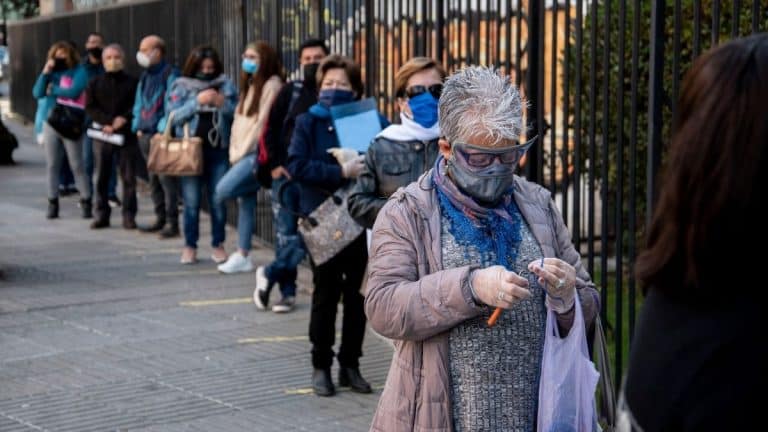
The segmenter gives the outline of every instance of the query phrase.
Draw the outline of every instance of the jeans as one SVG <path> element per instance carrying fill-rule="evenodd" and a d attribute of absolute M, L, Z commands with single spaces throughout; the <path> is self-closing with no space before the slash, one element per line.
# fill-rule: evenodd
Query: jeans
<path fill-rule="evenodd" d="M 366 236 L 362 234 L 332 259 L 319 266 L 312 266 L 314 287 L 311 310 L 309 332 L 312 345 L 312 363 L 315 368 L 323 369 L 331 367 L 334 353 L 332 349 L 334 343 L 336 328 L 335 324 L 339 301 L 343 294 L 343 307 L 342 340 L 338 355 L 339 364 L 343 367 L 354 368 L 359 367 L 359 359 L 362 355 L 362 347 L 366 323 L 366 317 L 364 313 L 364 298 L 360 291 L 367 263 Z"/>
<path fill-rule="evenodd" d="M 149 172 L 148 177 L 151 194 L 151 198 L 154 206 L 154 212 L 158 220 L 162 222 L 167 222 L 175 227 L 178 223 L 178 205 L 179 183 L 177 178 L 172 176 L 159 175 Z M 145 164 L 149 154 L 151 137 L 151 133 L 144 133 L 138 139 L 139 147 L 145 159 Z"/>
<path fill-rule="evenodd" d="M 90 200 L 92 195 L 92 191 L 90 187 L 90 182 L 86 182 L 82 164 L 82 147 L 81 142 L 67 139 L 62 137 L 49 125 L 46 122 L 43 127 L 43 140 L 46 152 L 46 160 L 48 187 L 48 198 L 53 199 L 58 198 L 59 194 L 59 183 L 62 163 L 66 156 L 72 169 L 74 176 L 81 198 Z"/>
<path fill-rule="evenodd" d="M 93 148 L 97 174 L 96 178 L 97 190 L 96 198 L 95 215 L 98 220 L 108 220 L 111 212 L 108 201 L 109 193 L 109 185 L 115 173 L 113 162 L 117 158 L 119 162 L 119 171 L 123 186 L 123 195 L 122 214 L 124 220 L 134 220 L 137 212 L 136 173 L 136 165 L 140 153 L 134 137 L 130 135 L 126 137 L 124 146 L 118 146 L 97 140 L 93 142 Z"/>
<path fill-rule="evenodd" d="M 255 214 L 257 202 L 257 193 L 260 187 L 252 169 L 257 154 L 253 153 L 244 157 L 229 169 L 216 186 L 214 200 L 215 205 L 224 205 L 224 200 L 238 198 L 238 247 L 244 251 L 250 251 L 252 247 L 252 238 L 254 230 Z"/>
<path fill-rule="evenodd" d="M 181 177 L 181 187 L 184 204 L 183 217 L 184 222 L 183 227 L 186 246 L 196 250 L 199 237 L 199 217 L 203 185 L 206 189 L 206 197 L 210 207 L 210 214 L 212 238 L 211 243 L 212 247 L 218 247 L 225 241 L 226 207 L 222 204 L 214 204 L 214 192 L 216 186 L 228 169 L 228 152 L 226 148 L 212 147 L 206 144 L 204 148 L 204 165 L 202 175 Z"/>
<path fill-rule="evenodd" d="M 275 259 L 265 270 L 265 275 L 269 281 L 279 283 L 282 297 L 296 296 L 296 289 L 297 267 L 304 258 L 306 254 L 301 238 L 297 230 L 297 217 L 291 210 L 295 212 L 298 208 L 299 191 L 295 184 L 290 182 L 284 177 L 272 180 L 271 201 L 277 240 L 275 250 Z M 277 196 L 278 192 L 282 192 L 282 198 Z M 284 183 L 288 185 L 283 187 Z"/>

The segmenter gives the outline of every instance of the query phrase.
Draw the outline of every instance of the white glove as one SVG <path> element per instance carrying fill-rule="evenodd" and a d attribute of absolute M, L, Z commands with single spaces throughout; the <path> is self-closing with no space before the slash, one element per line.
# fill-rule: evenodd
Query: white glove
<path fill-rule="evenodd" d="M 542 260 L 538 260 L 531 262 L 527 268 L 539 277 L 539 282 L 544 288 L 547 293 L 545 303 L 550 309 L 559 314 L 563 314 L 571 310 L 574 305 L 576 293 L 576 273 L 575 268 L 566 262 L 556 258 L 545 258 L 542 265 Z"/>
<path fill-rule="evenodd" d="M 364 161 L 365 155 L 360 155 L 355 158 L 345 162 L 341 165 L 342 171 L 342 176 L 345 178 L 357 178 L 361 174 L 365 167 Z"/>
<path fill-rule="evenodd" d="M 347 148 L 334 147 L 327 150 L 327 152 L 333 155 L 337 160 L 340 165 L 342 165 L 347 162 L 359 156 L 359 154 L 356 150 Z"/>
<path fill-rule="evenodd" d="M 514 272 L 506 270 L 503 266 L 496 265 L 483 269 L 474 270 L 470 276 L 470 285 L 473 295 L 478 302 L 493 306 L 509 309 L 516 303 L 531 296 L 528 286 L 528 281 Z"/>

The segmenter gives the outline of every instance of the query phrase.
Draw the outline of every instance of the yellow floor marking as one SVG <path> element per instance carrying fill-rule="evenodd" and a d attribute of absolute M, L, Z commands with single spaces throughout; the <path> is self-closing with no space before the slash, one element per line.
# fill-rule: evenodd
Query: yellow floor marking
<path fill-rule="evenodd" d="M 181 302 L 179 306 L 194 307 L 199 307 L 219 305 L 244 304 L 248 304 L 253 302 L 253 300 L 250 296 L 245 298 L 233 298 L 225 299 L 207 300 L 189 301 Z"/>
<path fill-rule="evenodd" d="M 171 249 L 170 248 L 166 249 L 156 249 L 134 250 L 129 250 L 121 251 L 120 254 L 126 256 L 140 256 L 150 254 L 163 254 L 178 253 L 180 249 L 176 248 Z"/>
<path fill-rule="evenodd" d="M 183 276 L 206 275 L 214 275 L 221 274 L 216 270 L 190 270 L 186 271 L 180 271 L 158 272 L 151 272 L 145 273 L 149 277 L 164 277 Z"/>
<path fill-rule="evenodd" d="M 273 336 L 254 338 L 248 338 L 238 339 L 238 343 L 241 344 L 269 343 L 281 342 L 300 341 L 306 341 L 309 339 L 307 335 L 303 336 Z"/>

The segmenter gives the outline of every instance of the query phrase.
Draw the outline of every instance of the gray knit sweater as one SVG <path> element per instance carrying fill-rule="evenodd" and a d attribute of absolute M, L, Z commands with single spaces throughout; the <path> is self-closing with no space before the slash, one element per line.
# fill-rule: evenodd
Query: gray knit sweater
<path fill-rule="evenodd" d="M 490 307 L 480 316 L 466 321 L 450 330 L 450 358 L 451 396 L 454 428 L 456 432 L 469 431 L 532 431 L 535 424 L 539 374 L 546 316 L 543 291 L 536 279 L 527 269 L 527 264 L 542 257 L 542 251 L 524 220 L 520 225 L 522 239 L 515 262 L 506 267 L 528 279 L 532 297 L 516 304 L 512 309 L 504 311 L 494 327 L 488 328 L 486 322 L 492 311 Z M 484 268 L 495 264 L 495 255 L 486 251 L 482 254 L 473 246 L 466 248 L 458 243 L 449 231 L 450 221 L 443 216 L 441 238 L 444 268 L 452 268 L 481 263 Z"/>

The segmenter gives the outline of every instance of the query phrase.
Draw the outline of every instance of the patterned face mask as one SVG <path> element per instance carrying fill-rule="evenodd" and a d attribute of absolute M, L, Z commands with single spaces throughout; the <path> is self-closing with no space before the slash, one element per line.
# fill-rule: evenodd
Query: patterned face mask
<path fill-rule="evenodd" d="M 447 171 L 451 178 L 462 191 L 479 201 L 485 203 L 495 204 L 509 189 L 514 181 L 514 172 L 519 161 L 535 141 L 535 137 L 524 144 L 494 149 L 458 142 L 452 143 L 452 154 L 448 162 Z"/>

